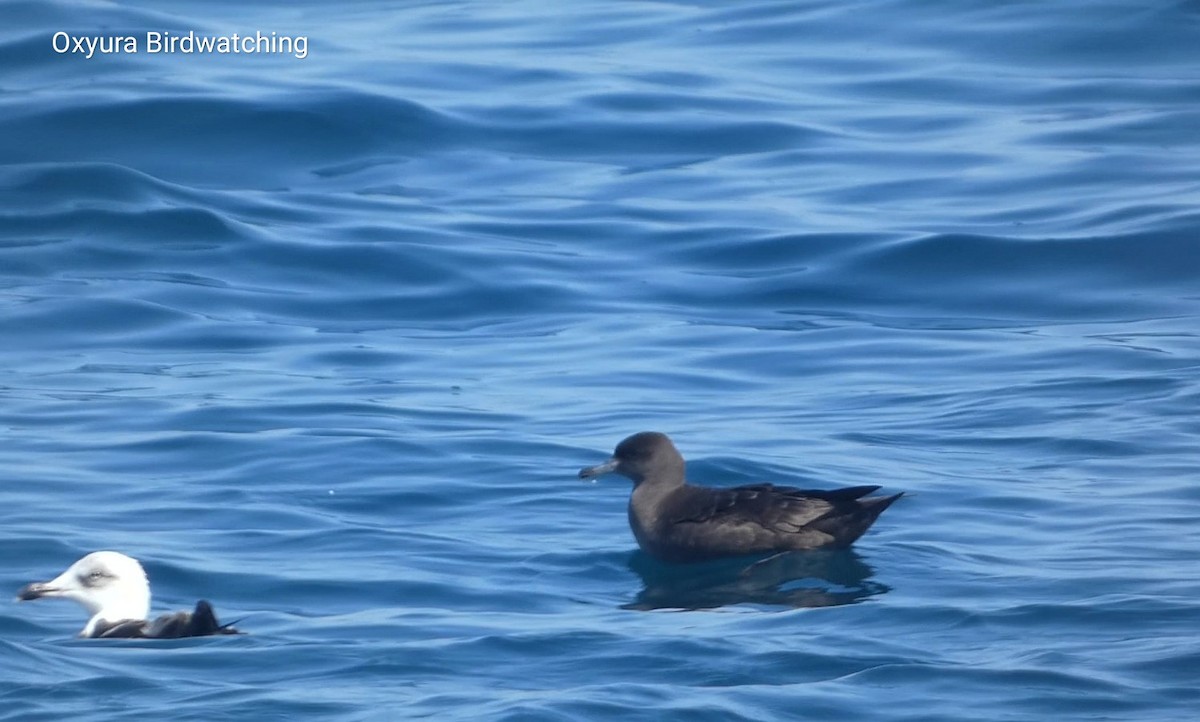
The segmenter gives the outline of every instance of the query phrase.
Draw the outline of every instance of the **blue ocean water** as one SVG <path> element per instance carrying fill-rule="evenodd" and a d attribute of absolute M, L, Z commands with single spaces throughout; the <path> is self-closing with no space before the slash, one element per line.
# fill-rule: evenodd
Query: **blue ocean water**
<path fill-rule="evenodd" d="M 170 642 L 102 642 L 74 639 L 85 615 L 66 601 L 0 605 L 0 718 L 8 719 L 985 720 L 1193 720 L 1200 711 L 1200 567 L 1195 529 L 1200 510 L 1200 80 L 1197 2 L 825 2 L 158 2 L 1 1 L 0 31 L 0 500 L 5 510 L 3 587 L 49 578 L 91 549 L 123 550 L 146 564 L 160 613 L 207 598 L 247 636 Z M 667 569 L 638 554 L 625 517 L 627 481 L 578 482 L 576 469 L 603 459 L 623 436 L 646 428 L 671 433 L 697 482 L 716 485 L 769 481 L 821 488 L 869 483 L 907 493 L 849 553 L 801 555 L 756 575 L 727 566 Z M 56 32 L 74 36 L 271 34 L 308 37 L 307 54 L 56 53 Z"/>

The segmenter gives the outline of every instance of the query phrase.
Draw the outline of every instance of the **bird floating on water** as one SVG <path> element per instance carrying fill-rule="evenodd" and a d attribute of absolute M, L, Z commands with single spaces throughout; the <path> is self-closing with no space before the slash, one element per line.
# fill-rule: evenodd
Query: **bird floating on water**
<path fill-rule="evenodd" d="M 192 612 L 183 611 L 162 615 L 152 621 L 148 619 L 150 603 L 149 581 L 138 560 L 114 551 L 98 551 L 86 555 L 53 580 L 28 584 L 18 592 L 18 602 L 45 598 L 66 598 L 81 604 L 91 616 L 79 636 L 89 638 L 146 638 L 169 639 L 200 636 L 240 634 L 232 625 L 219 623 L 209 602 L 201 599 Z"/>
<path fill-rule="evenodd" d="M 685 480 L 685 461 L 668 436 L 658 432 L 640 432 L 621 441 L 609 461 L 580 470 L 580 478 L 591 478 L 613 472 L 633 480 L 634 486 L 628 508 L 629 524 L 642 550 L 667 562 L 693 562 L 743 555 L 847 547 L 865 533 L 883 511 L 903 495 L 868 497 L 881 487 L 871 484 L 826 491 L 760 484 L 730 488 L 715 488 L 692 485 Z"/>

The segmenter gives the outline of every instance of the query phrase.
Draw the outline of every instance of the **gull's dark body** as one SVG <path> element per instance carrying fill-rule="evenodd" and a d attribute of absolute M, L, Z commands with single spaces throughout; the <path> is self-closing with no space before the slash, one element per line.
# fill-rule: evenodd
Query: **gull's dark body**
<path fill-rule="evenodd" d="M 205 600 L 200 600 L 192 612 L 181 611 L 162 615 L 153 620 L 124 620 L 112 623 L 100 622 L 91 638 L 121 638 L 174 639 L 204 636 L 241 634 L 233 626 L 220 624 L 210 603 Z"/>
<path fill-rule="evenodd" d="M 879 486 L 861 486 L 825 491 L 761 484 L 729 488 L 716 488 L 693 485 L 686 481 L 684 460 L 667 436 L 656 432 L 641 432 L 621 441 L 609 462 L 581 470 L 580 476 L 586 478 L 614 471 L 635 482 L 628 509 L 630 527 L 643 551 L 669 562 L 691 562 L 742 555 L 847 547 L 865 533 L 881 513 L 901 496 L 869 497 Z"/>

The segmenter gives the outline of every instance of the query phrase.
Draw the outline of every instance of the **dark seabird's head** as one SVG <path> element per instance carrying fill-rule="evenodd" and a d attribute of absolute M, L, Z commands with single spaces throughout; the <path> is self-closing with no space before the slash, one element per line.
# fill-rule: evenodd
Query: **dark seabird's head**
<path fill-rule="evenodd" d="M 149 584 L 143 568 L 135 559 L 114 551 L 100 551 L 91 553 L 79 560 L 53 580 L 28 584 L 18 592 L 18 602 L 45 598 L 66 598 L 81 604 L 91 616 L 80 636 L 89 637 L 101 621 L 141 620 L 148 618 L 150 603 Z"/>
<path fill-rule="evenodd" d="M 591 478 L 614 472 L 632 480 L 636 486 L 649 479 L 657 483 L 682 484 L 684 480 L 684 460 L 668 436 L 659 432 L 641 432 L 625 438 L 617 445 L 612 458 L 602 464 L 582 469 L 579 473 L 580 478 Z"/>

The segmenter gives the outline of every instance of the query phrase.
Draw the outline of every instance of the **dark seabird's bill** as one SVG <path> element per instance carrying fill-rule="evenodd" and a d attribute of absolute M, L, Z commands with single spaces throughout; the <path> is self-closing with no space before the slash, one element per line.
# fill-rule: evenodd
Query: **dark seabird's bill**
<path fill-rule="evenodd" d="M 760 484 L 730 488 L 701 487 L 686 482 L 684 460 L 666 434 L 642 431 L 619 442 L 612 458 L 600 464 L 579 470 L 580 478 L 593 478 L 613 472 L 633 480 L 634 486 L 629 505 L 629 520 L 634 535 L 643 551 L 668 562 L 694 562 L 726 557 L 765 553 L 848 547 L 868 530 L 882 512 L 903 495 L 868 497 L 880 487 L 873 484 L 826 491 Z"/>
<path fill-rule="evenodd" d="M 192 612 L 177 612 L 149 620 L 150 594 L 149 584 L 143 568 L 135 559 L 113 551 L 92 552 L 79 560 L 53 580 L 28 584 L 18 592 L 17 601 L 26 601 L 44 598 L 62 598 L 74 600 L 86 609 L 91 618 L 78 636 L 90 638 L 159 638 L 168 639 L 199 636 L 239 634 L 232 626 L 219 623 L 209 602 L 200 600 Z"/>
<path fill-rule="evenodd" d="M 618 460 L 614 458 L 603 463 L 593 466 L 581 469 L 578 476 L 583 479 L 595 478 L 616 471 L 619 464 Z"/>

